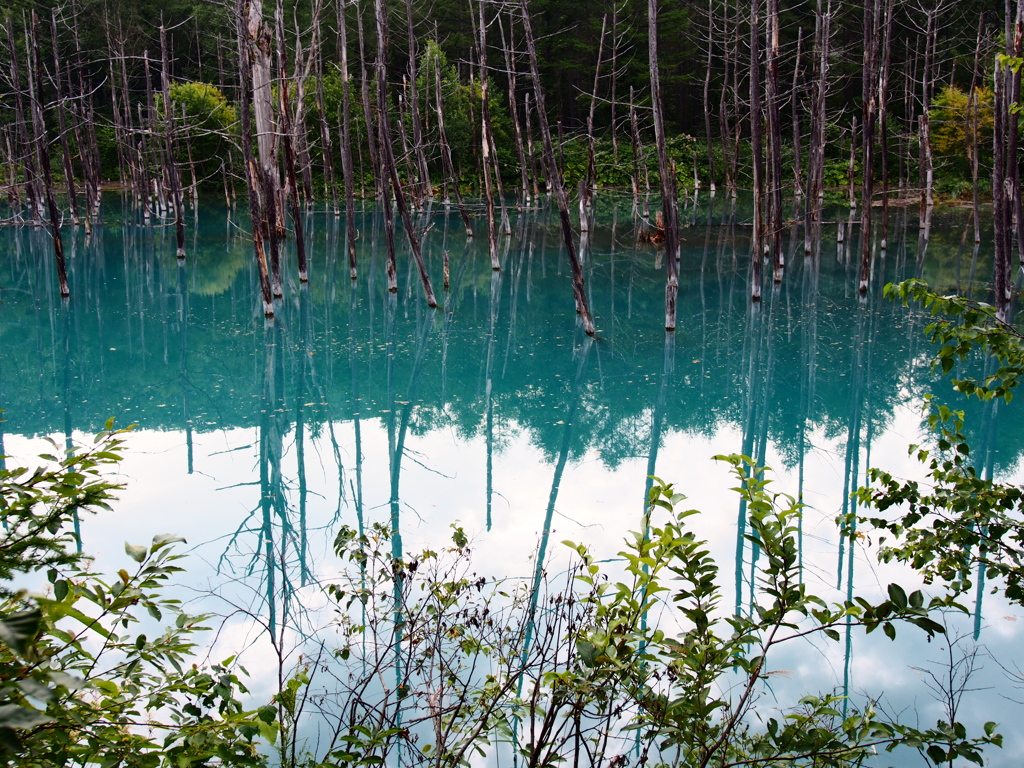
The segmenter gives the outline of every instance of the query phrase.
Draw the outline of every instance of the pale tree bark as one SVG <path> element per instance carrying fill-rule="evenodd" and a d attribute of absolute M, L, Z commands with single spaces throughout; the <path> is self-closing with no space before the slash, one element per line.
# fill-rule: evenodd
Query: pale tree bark
<path fill-rule="evenodd" d="M 678 289 L 679 234 L 677 212 L 675 173 L 668 157 L 660 82 L 658 55 L 658 0 L 648 0 L 648 52 L 651 83 L 651 93 L 656 149 L 658 157 L 665 239 L 665 257 L 667 272 L 665 309 L 665 329 L 672 332 L 676 326 L 676 305 Z"/>
<path fill-rule="evenodd" d="M 272 35 L 263 20 L 261 7 L 255 2 L 247 2 L 247 27 L 249 59 L 251 66 L 252 101 L 256 130 L 257 158 L 259 165 L 259 181 L 261 188 L 261 224 L 264 228 L 265 241 L 270 244 L 269 255 L 272 291 L 275 298 L 283 295 L 282 287 L 280 257 L 278 246 L 278 235 L 283 229 L 282 214 L 279 210 L 280 180 L 277 161 L 278 141 L 278 132 L 273 113 L 271 78 Z"/>
<path fill-rule="evenodd" d="M 874 190 L 875 130 L 878 116 L 880 96 L 879 89 L 881 84 L 879 60 L 881 48 L 879 37 L 882 33 L 882 0 L 871 0 L 865 3 L 863 17 L 863 37 L 864 41 L 862 90 L 863 106 L 861 219 L 860 233 L 861 261 L 859 291 L 862 295 L 867 292 L 870 276 L 873 227 L 873 216 L 872 203 Z"/>
<path fill-rule="evenodd" d="M 64 89 L 64 83 L 58 43 L 57 12 L 55 8 L 51 15 L 52 27 L 52 45 L 54 65 L 53 81 L 56 87 L 57 104 L 55 110 L 58 116 L 59 138 L 62 150 L 64 172 L 70 209 L 73 222 L 76 226 L 79 222 L 79 212 L 73 166 L 68 137 L 68 131 L 65 115 L 66 103 Z"/>
<path fill-rule="evenodd" d="M 387 110 L 387 75 L 386 68 L 388 40 L 387 13 L 384 0 L 375 0 L 375 12 L 377 32 L 377 50 L 376 73 L 377 77 L 380 138 L 380 149 L 386 174 L 390 181 L 391 189 L 405 229 L 407 238 L 418 270 L 428 306 L 436 308 L 437 304 L 423 258 L 418 237 L 414 230 L 405 195 L 399 178 L 391 141 L 390 119 Z M 389 201 L 385 195 L 384 203 L 386 228 L 391 214 Z M 393 246 L 389 270 L 394 269 Z M 389 290 L 393 290 L 391 286 L 391 276 L 389 271 Z"/>
<path fill-rule="evenodd" d="M 779 101 L 781 97 L 779 82 L 780 36 L 779 7 L 778 0 L 768 0 L 767 19 L 768 44 L 766 90 L 768 133 L 768 140 L 771 168 L 771 180 L 768 223 L 768 244 L 770 249 L 773 267 L 773 282 L 781 283 L 784 266 L 784 254 L 782 246 L 782 139 Z"/>
<path fill-rule="evenodd" d="M 472 226 L 462 199 L 458 176 L 455 170 L 447 137 L 444 121 L 443 98 L 443 92 L 439 56 L 434 56 L 433 61 L 435 84 L 435 95 L 438 131 L 441 154 L 445 172 L 448 177 L 455 198 L 456 204 L 463 222 L 467 237 L 473 237 Z"/>
<path fill-rule="evenodd" d="M 43 70 L 40 58 L 41 53 L 38 15 L 33 9 L 31 13 L 31 33 L 32 41 L 28 53 L 29 58 L 28 75 L 31 99 L 32 122 L 37 155 L 40 163 L 56 263 L 60 295 L 65 298 L 70 296 L 60 227 L 61 219 L 54 192 L 43 106 Z"/>
<path fill-rule="evenodd" d="M 600 82 L 600 73 L 603 56 L 607 23 L 607 13 L 602 17 L 602 27 L 592 89 L 587 123 L 588 145 L 588 161 L 584 203 L 584 207 L 590 208 L 592 200 L 597 190 L 597 176 L 594 125 L 596 113 L 597 96 Z"/>
<path fill-rule="evenodd" d="M 354 178 L 351 148 L 352 143 L 350 94 L 351 84 L 348 62 L 347 39 L 347 25 L 344 4 L 345 0 L 338 0 L 338 44 L 340 55 L 340 68 L 343 90 L 341 127 L 342 131 L 341 149 L 346 211 L 346 242 L 349 259 L 350 277 L 353 280 L 357 279 L 356 239 L 354 193 Z"/>
<path fill-rule="evenodd" d="M 749 40 L 749 104 L 751 132 L 753 184 L 753 224 L 751 242 L 751 260 L 752 264 L 751 295 L 752 300 L 759 301 L 761 297 L 762 267 L 764 242 L 764 191 L 763 124 L 761 90 L 762 82 L 760 63 L 760 4 L 758 0 L 751 2 Z"/>
<path fill-rule="evenodd" d="M 554 149 L 547 117 L 544 94 L 539 72 L 539 66 L 531 20 L 526 0 L 520 0 L 519 4 L 523 23 L 524 39 L 527 49 L 539 123 L 543 144 L 544 159 L 548 170 L 549 184 L 553 191 L 559 211 L 561 229 L 570 264 L 576 309 L 581 319 L 585 333 L 592 336 L 595 332 L 595 328 L 590 312 L 585 287 L 582 265 L 577 252 L 572 229 L 566 192 L 560 171 L 556 164 Z"/>
<path fill-rule="evenodd" d="M 411 0 L 405 0 L 405 5 L 409 55 L 409 103 L 413 133 L 413 152 L 415 156 L 418 174 L 418 197 L 423 198 L 433 196 L 428 167 L 424 146 L 423 130 L 419 104 L 417 76 L 417 51 L 413 20 Z"/>
<path fill-rule="evenodd" d="M 305 241 L 296 174 L 296 165 L 289 99 L 289 87 L 288 64 L 284 25 L 283 0 L 277 0 L 275 19 L 277 34 L 277 49 L 279 80 L 278 88 L 280 101 L 281 128 L 286 172 L 292 219 L 295 236 L 299 278 L 302 283 L 308 282 L 308 269 L 305 248 Z M 320 15 L 315 11 L 314 16 Z"/>
<path fill-rule="evenodd" d="M 169 55 L 165 28 L 162 23 L 159 28 L 161 48 L 161 84 L 164 106 L 164 135 L 166 172 L 174 213 L 176 240 L 176 255 L 178 259 L 185 259 L 185 243 L 183 202 L 177 164 L 175 158 L 175 117 L 170 96 Z"/>
<path fill-rule="evenodd" d="M 236 0 L 235 13 L 239 66 L 239 109 L 241 145 L 245 179 L 247 187 L 252 234 L 260 284 L 264 317 L 274 317 L 273 295 L 263 237 L 263 215 L 260 201 L 262 184 L 252 145 L 252 127 L 251 108 L 252 94 L 250 73 L 252 68 L 249 51 L 250 43 L 248 19 L 252 0 Z"/>

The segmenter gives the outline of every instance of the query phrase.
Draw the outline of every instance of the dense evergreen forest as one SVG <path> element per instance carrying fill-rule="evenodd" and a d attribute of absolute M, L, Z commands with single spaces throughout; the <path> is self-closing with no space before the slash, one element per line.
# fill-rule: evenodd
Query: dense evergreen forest
<path fill-rule="evenodd" d="M 681 189 L 753 191 L 753 245 L 781 280 L 783 223 L 802 219 L 808 254 L 827 194 L 842 195 L 860 212 L 861 290 L 865 291 L 873 237 L 886 247 L 890 203 L 919 205 L 924 223 L 937 195 L 974 202 L 976 241 L 980 241 L 980 206 L 991 200 L 995 230 L 997 304 L 1009 301 L 1013 241 L 1022 242 L 1017 145 L 1020 78 L 1014 67 L 1024 48 L 1024 3 L 812 0 L 783 9 L 778 1 L 670 3 L 605 0 L 572 4 L 547 1 L 440 3 L 339 0 L 132 3 L 77 0 L 66 4 L 13 2 L 0 30 L 0 168 L 12 223 L 50 221 L 59 266 L 63 261 L 59 222 L 66 216 L 89 227 L 103 182 L 116 182 L 132 192 L 146 215 L 175 221 L 179 257 L 185 258 L 183 210 L 203 193 L 248 201 L 267 315 L 281 289 L 278 239 L 296 237 L 300 279 L 307 275 L 300 210 L 323 200 L 338 213 L 358 195 L 393 198 L 429 304 L 436 304 L 410 212 L 432 197 L 457 204 L 469 235 L 471 214 L 486 216 L 492 257 L 502 233 L 509 234 L 508 206 L 530 204 L 546 192 L 556 201 L 573 275 L 577 311 L 592 332 L 573 231 L 587 228 L 593 195 L 602 187 L 633 191 L 640 233 L 678 254 L 677 197 Z M 675 327 L 676 260 L 669 258 L 665 327 Z M 389 264 L 394 264 L 394 213 L 386 206 Z M 753 259 L 752 296 L 759 298 L 761 259 Z M 356 277 L 354 230 L 349 229 L 350 272 Z M 652 213 L 646 200 L 652 192 L 668 203 Z M 61 293 L 70 291 L 60 265 Z"/>

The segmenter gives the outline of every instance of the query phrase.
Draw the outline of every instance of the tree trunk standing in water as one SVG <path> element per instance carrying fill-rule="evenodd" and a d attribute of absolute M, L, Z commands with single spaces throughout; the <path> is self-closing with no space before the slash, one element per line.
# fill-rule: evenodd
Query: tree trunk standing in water
<path fill-rule="evenodd" d="M 75 106 L 78 111 L 78 118 L 75 131 L 82 130 L 82 138 L 79 142 L 86 192 L 86 198 L 89 209 L 85 218 L 87 234 L 91 234 L 91 219 L 99 213 L 101 173 L 98 144 L 95 129 L 96 122 L 94 118 L 92 93 L 87 94 L 82 56 L 81 44 L 77 25 L 72 26 L 75 48 L 79 98 L 75 100 Z"/>
<path fill-rule="evenodd" d="M 768 0 L 768 50 L 766 91 L 769 153 L 771 161 L 771 181 L 768 223 L 769 229 L 768 233 L 773 267 L 773 282 L 781 283 L 784 267 L 784 257 L 782 245 L 783 224 L 782 219 L 782 139 L 779 103 L 780 98 L 779 73 L 780 42 L 779 13 L 778 0 Z"/>
<path fill-rule="evenodd" d="M 512 54 L 513 38 L 513 26 L 510 19 L 509 39 L 506 41 L 503 27 L 501 23 L 500 13 L 498 19 L 508 80 L 508 93 L 509 107 L 514 139 L 514 145 L 520 169 L 521 184 L 520 199 L 522 207 L 530 202 L 528 167 L 519 117 L 519 112 L 516 94 L 517 89 L 516 78 L 516 65 Z"/>
<path fill-rule="evenodd" d="M 610 77 L 611 77 L 609 106 L 610 110 L 610 123 L 613 163 L 617 167 L 619 160 L 617 130 L 616 102 L 617 98 L 617 65 L 619 40 L 618 23 L 618 0 L 612 0 L 612 28 L 611 32 L 612 42 L 611 59 L 610 63 L 611 67 Z"/>
<path fill-rule="evenodd" d="M 1008 307 L 1007 297 L 1011 244 L 1011 225 L 1006 190 L 1007 182 L 1005 165 L 1006 159 L 1007 124 L 1009 118 L 1007 93 L 1010 69 L 997 58 L 995 65 L 994 82 L 994 131 L 992 180 L 995 288 L 995 302 L 998 318 L 1005 323 Z"/>
<path fill-rule="evenodd" d="M 32 122 L 37 154 L 40 162 L 56 262 L 60 295 L 65 298 L 70 295 L 68 284 L 60 226 L 60 214 L 56 202 L 52 178 L 43 106 L 43 70 L 40 59 L 41 52 L 39 30 L 39 20 L 34 9 L 31 14 L 31 27 L 32 43 L 28 51 L 28 75 L 31 100 Z"/>
<path fill-rule="evenodd" d="M 389 178 L 396 205 L 402 218 L 407 237 L 419 274 L 428 306 L 436 308 L 437 304 L 421 252 L 419 240 L 414 230 L 405 197 L 398 174 L 391 141 L 389 116 L 387 109 L 387 88 L 386 65 L 388 45 L 387 14 L 384 0 L 375 0 L 375 10 L 377 33 L 377 53 L 376 70 L 377 80 L 381 154 L 386 172 Z M 391 218 L 392 232 L 392 239 L 389 269 L 389 290 L 397 289 L 391 287 L 392 277 L 390 270 L 394 269 L 393 242 L 393 216 L 387 194 L 383 201 L 385 209 L 385 227 Z"/>
<path fill-rule="evenodd" d="M 478 33 L 474 35 L 476 46 L 479 52 L 478 59 L 480 70 L 481 133 L 482 167 L 484 183 L 486 219 L 488 236 L 488 248 L 492 270 L 500 270 L 500 263 L 498 253 L 494 195 L 491 172 L 493 166 L 497 172 L 497 164 L 491 162 L 492 152 L 491 130 L 488 94 L 489 79 L 487 67 L 486 44 L 486 32 L 484 0 L 478 0 L 479 27 Z"/>
<path fill-rule="evenodd" d="M 176 255 L 178 259 L 185 259 L 185 239 L 183 217 L 183 203 L 178 170 L 174 155 L 174 128 L 175 118 L 170 95 L 169 68 L 169 55 L 166 38 L 166 30 L 162 23 L 159 28 L 161 49 L 161 84 L 164 106 L 164 134 L 166 165 L 166 174 L 169 184 L 172 201 L 174 208 L 176 243 Z"/>
<path fill-rule="evenodd" d="M 376 131 L 370 126 L 374 126 L 370 98 L 369 78 L 367 76 L 362 17 L 362 13 L 357 2 L 356 9 L 357 30 L 360 58 L 361 96 L 362 106 L 371 173 L 374 183 L 375 194 L 379 197 L 383 197 L 383 178 L 380 168 L 380 155 L 378 151 Z"/>
<path fill-rule="evenodd" d="M 929 113 L 932 90 L 932 71 L 935 66 L 935 52 L 937 31 L 935 18 L 938 8 L 927 10 L 927 21 L 924 43 L 925 51 L 921 82 L 921 113 L 918 118 L 919 138 L 919 173 L 921 190 L 920 195 L 920 228 L 925 229 L 928 215 L 934 204 L 933 193 L 934 172 L 932 158 Z"/>
<path fill-rule="evenodd" d="M 594 74 L 593 87 L 591 94 L 587 125 L 588 149 L 588 156 L 587 175 L 585 188 L 584 207 L 588 208 L 592 205 L 592 201 L 597 189 L 597 177 L 594 126 L 598 89 L 600 81 L 600 72 L 604 48 L 607 22 L 607 13 L 602 17 L 602 28 Z"/>
<path fill-rule="evenodd" d="M 519 0 L 524 30 L 524 39 L 527 49 L 538 117 L 543 143 L 544 158 L 548 169 L 549 184 L 553 189 L 559 210 L 561 228 L 570 264 L 576 309 L 582 320 L 584 331 L 589 335 L 594 335 L 595 329 L 589 309 L 585 288 L 582 266 L 578 256 L 572 230 L 566 194 L 560 171 L 556 164 L 553 144 L 547 118 L 547 114 L 531 20 L 526 0 Z"/>
<path fill-rule="evenodd" d="M 151 207 L 155 215 L 162 215 L 159 210 L 162 205 L 162 185 L 154 180 L 151 182 L 148 171 L 150 164 L 162 166 L 153 156 L 152 144 L 160 133 L 159 128 L 155 97 L 152 85 L 152 74 L 150 70 L 150 61 L 147 48 L 143 54 L 146 88 L 147 118 L 144 122 L 141 112 L 141 104 L 139 110 L 139 122 L 140 128 L 146 126 L 148 120 L 148 130 L 142 130 L 142 139 L 140 151 L 143 161 L 139 176 L 139 181 L 143 186 L 135 188 L 144 206 L 144 215 L 148 223 Z"/>
<path fill-rule="evenodd" d="M 338 0 L 338 27 L 341 75 L 342 79 L 342 144 L 341 148 L 346 212 L 346 242 L 349 259 L 350 277 L 353 281 L 357 278 L 356 239 L 354 195 L 354 179 L 351 146 L 350 76 L 348 65 L 347 42 L 347 28 L 344 4 L 344 0 Z"/>
<path fill-rule="evenodd" d="M 815 12 L 815 31 L 814 54 L 815 81 L 811 112 L 810 146 L 807 173 L 807 195 L 805 201 L 805 253 L 811 253 L 813 234 L 820 224 L 824 189 L 824 171 L 826 100 L 828 82 L 830 43 L 831 0 L 827 0 L 827 6 L 823 9 L 821 0 L 817 0 Z"/>
<path fill-rule="evenodd" d="M 861 225 L 860 229 L 861 261 L 859 291 L 862 295 L 867 292 L 870 277 L 873 224 L 872 202 L 874 190 L 874 167 L 875 127 L 878 115 L 879 91 L 880 84 L 878 63 L 880 47 L 879 36 L 882 32 L 882 0 L 871 0 L 870 4 L 865 2 L 863 18 L 863 37 L 864 41 L 862 94 L 863 102 Z"/>
<path fill-rule="evenodd" d="M 851 125 L 850 134 L 850 149 L 847 167 L 847 195 L 849 207 L 851 211 L 855 210 L 857 206 L 855 188 L 856 162 L 856 146 L 858 122 L 858 116 L 854 114 Z"/>
<path fill-rule="evenodd" d="M 634 202 L 634 215 L 639 214 L 640 204 L 640 173 L 639 166 L 641 149 L 637 115 L 636 114 L 634 102 L 634 90 L 632 85 L 630 87 L 629 115 L 633 162 L 633 173 L 631 177 L 632 187 Z"/>
<path fill-rule="evenodd" d="M 263 238 L 264 218 L 261 211 L 260 198 L 261 183 L 259 170 L 253 155 L 250 107 L 252 96 L 250 81 L 249 31 L 248 20 L 251 0 L 236 0 L 236 27 L 238 43 L 239 75 L 239 93 L 238 97 L 242 156 L 247 189 L 253 241 L 259 275 L 264 317 L 274 317 L 273 296 Z"/>
<path fill-rule="evenodd" d="M 30 117 L 26 119 L 23 106 L 20 75 L 14 33 L 13 17 L 8 15 L 7 22 L 8 44 L 10 57 L 11 83 L 14 94 L 15 117 L 17 134 L 25 182 L 25 190 L 28 198 L 32 219 L 36 226 L 41 224 L 40 215 L 41 202 L 38 193 L 37 171 L 35 161 L 34 142 L 30 141 L 27 126 L 31 120 L 34 126 L 34 114 L 31 105 L 35 97 L 30 89 L 29 96 L 29 105 Z"/>
<path fill-rule="evenodd" d="M 751 240 L 751 262 L 752 266 L 751 297 L 753 301 L 761 301 L 762 268 L 764 240 L 764 185 L 763 136 L 759 35 L 760 31 L 759 1 L 751 3 L 749 50 L 750 57 L 749 72 L 749 81 L 753 190 L 753 226 Z"/>
<path fill-rule="evenodd" d="M 1020 173 L 1018 158 L 1018 149 L 1020 137 L 1019 122 L 1016 110 L 1020 105 L 1021 85 L 1021 77 L 1020 68 L 1010 69 L 1007 103 L 1013 106 L 1013 116 L 1008 119 L 1007 152 L 1006 165 L 1010 186 L 1008 192 L 1009 214 L 1016 233 L 1018 253 L 1021 262 L 1024 262 L 1024 216 L 1022 212 Z M 1012 39 L 1013 45 L 1010 55 L 1019 60 L 1024 53 L 1024 0 L 1017 0 Z M 1011 301 L 1013 288 L 1011 278 L 1008 273 L 1006 301 Z M 1007 263 L 1008 271 L 1012 265 L 1012 256 Z"/>
<path fill-rule="evenodd" d="M 419 187 L 417 196 L 421 199 L 434 196 L 430 180 L 429 171 L 425 153 L 422 123 L 420 113 L 417 77 L 417 58 L 416 41 L 413 24 L 411 0 L 405 0 L 409 55 L 409 103 L 413 133 L 413 150 L 416 161 L 419 179 Z"/>
<path fill-rule="evenodd" d="M 676 326 L 676 304 L 678 285 L 679 232 L 678 228 L 675 174 L 668 157 L 660 84 L 658 57 L 658 30 L 657 23 L 658 5 L 657 0 L 648 0 L 648 47 L 653 117 L 656 146 L 658 157 L 665 239 L 665 254 L 667 274 L 665 309 L 665 329 L 672 332 Z"/>
<path fill-rule="evenodd" d="M 52 45 L 54 65 L 53 83 L 55 84 L 57 101 L 56 110 L 58 117 L 59 137 L 62 150 L 64 172 L 70 209 L 73 223 L 77 226 L 79 222 L 79 214 L 72 160 L 65 117 L 65 104 L 64 85 L 59 52 L 56 9 L 51 14 L 52 28 Z"/>
<path fill-rule="evenodd" d="M 261 221 L 265 242 L 269 242 L 270 250 L 269 255 L 272 293 L 276 297 L 282 296 L 280 256 L 278 246 L 279 218 L 278 203 L 280 184 L 277 162 L 277 127 L 273 117 L 271 78 L 272 35 L 263 21 L 261 8 L 256 2 L 247 2 L 248 14 L 247 22 L 248 50 L 250 54 L 253 113 L 255 121 L 259 171 L 258 178 L 261 189 Z"/>
<path fill-rule="evenodd" d="M 711 130 L 710 84 L 713 58 L 713 39 L 714 27 L 713 0 L 708 1 L 708 33 L 707 42 L 708 50 L 703 94 L 705 130 L 708 160 L 709 190 L 712 196 L 716 192 L 714 169 L 714 154 Z"/>
<path fill-rule="evenodd" d="M 794 193 L 797 203 L 804 192 L 803 183 L 801 129 L 799 115 L 800 102 L 799 93 L 799 83 L 803 28 L 798 30 L 798 35 L 790 102 L 792 124 L 794 161 L 793 162 L 794 186 Z"/>
<path fill-rule="evenodd" d="M 889 182 L 888 131 L 887 127 L 889 78 L 891 63 L 892 17 L 895 0 L 884 0 L 883 23 L 881 33 L 883 37 L 879 81 L 879 105 L 878 118 L 880 129 L 880 144 L 882 183 L 881 227 L 881 238 L 880 247 L 884 252 L 888 247 L 889 213 Z"/>
<path fill-rule="evenodd" d="M 977 245 L 981 241 L 979 197 L 979 102 L 977 94 L 982 37 L 984 26 L 984 17 L 979 15 L 979 21 L 968 109 L 967 124 L 968 134 L 971 138 L 969 147 L 972 177 L 972 204 L 974 231 L 974 241 Z"/>
<path fill-rule="evenodd" d="M 464 225 L 467 237 L 473 237 L 472 226 L 463 202 L 458 178 L 453 163 L 444 123 L 442 82 L 440 69 L 439 56 L 434 55 L 433 61 L 438 132 L 444 172 L 448 176 L 460 215 Z"/>
<path fill-rule="evenodd" d="M 303 226 L 295 168 L 295 157 L 289 100 L 288 76 L 286 42 L 284 30 L 283 0 L 277 0 L 275 17 L 277 36 L 280 109 L 286 172 L 296 246 L 299 277 L 301 283 L 308 282 L 308 273 Z M 314 16 L 318 18 L 319 13 L 314 10 Z"/>
<path fill-rule="evenodd" d="M 330 200 L 331 208 L 335 216 L 340 216 L 340 212 L 333 156 L 333 146 L 327 113 L 323 87 L 324 70 L 323 65 L 323 47 L 321 46 L 310 52 L 315 57 L 314 94 L 318 115 L 323 163 L 325 194 Z M 344 0 L 338 0 L 336 5 L 338 27 L 337 34 L 340 41 L 342 34 L 341 28 L 344 24 Z M 342 131 L 341 145 L 347 144 L 346 136 L 339 111 L 339 127 Z M 338 46 L 338 62 L 342 61 L 343 56 L 341 42 Z M 343 90 L 348 87 L 343 74 Z M 340 150 L 344 153 L 345 149 L 343 145 Z M 320 37 L 318 30 L 315 37 Z"/>

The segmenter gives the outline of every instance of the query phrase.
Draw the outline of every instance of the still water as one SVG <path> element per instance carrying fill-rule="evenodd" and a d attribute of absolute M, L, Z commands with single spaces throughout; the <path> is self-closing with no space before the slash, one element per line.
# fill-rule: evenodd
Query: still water
<path fill-rule="evenodd" d="M 144 543 L 164 531 L 184 535 L 191 555 L 182 588 L 195 609 L 228 616 L 213 655 L 248 647 L 250 670 L 271 659 L 263 627 L 285 625 L 310 635 L 325 601 L 319 587 L 341 569 L 331 547 L 337 527 L 386 523 L 407 553 L 448 540 L 455 524 L 471 537 L 479 571 L 530 580 L 541 560 L 557 571 L 568 559 L 562 540 L 585 541 L 602 558 L 613 559 L 627 530 L 638 526 L 651 474 L 674 483 L 702 513 L 693 526 L 709 540 L 739 608 L 749 602 L 755 555 L 742 538 L 744 518 L 729 474 L 714 454 L 743 453 L 771 466 L 777 487 L 807 504 L 801 533 L 806 578 L 831 599 L 913 577 L 877 562 L 866 546 L 842 547 L 834 522 L 870 465 L 907 477 L 923 474 L 906 452 L 920 438 L 922 397 L 933 391 L 968 410 L 968 430 L 986 472 L 1019 478 L 1024 431 L 1020 409 L 964 405 L 930 375 L 924 318 L 880 297 L 885 282 L 921 275 L 936 288 L 986 297 L 991 249 L 971 250 L 966 211 L 938 210 L 925 233 L 913 213 L 895 209 L 888 251 L 877 251 L 869 295 L 857 298 L 857 238 L 839 242 L 837 225 L 826 225 L 819 252 L 805 258 L 801 232 L 789 233 L 785 280 L 752 306 L 749 297 L 749 210 L 725 199 L 692 201 L 685 205 L 677 332 L 663 332 L 664 269 L 659 252 L 637 244 L 629 201 L 602 198 L 583 254 L 597 338 L 579 332 L 556 217 L 547 209 L 513 217 L 513 235 L 501 240 L 502 271 L 491 271 L 485 233 L 467 242 L 457 216 L 438 206 L 420 213 L 425 255 L 442 309 L 426 307 L 410 261 L 400 247 L 398 295 L 385 291 L 382 218 L 370 205 L 358 212 L 359 280 L 349 281 L 343 220 L 319 211 L 306 216 L 311 283 L 298 286 L 291 254 L 276 320 L 265 322 L 258 308 L 257 279 L 242 213 L 208 205 L 190 213 L 188 259 L 175 262 L 172 228 L 146 226 L 121 198 L 109 195 L 92 238 L 66 230 L 72 300 L 59 301 L 46 232 L 8 227 L 0 232 L 0 451 L 23 461 L 44 450 L 40 437 L 83 444 L 110 419 L 132 429 L 119 473 L 126 486 L 114 512 L 81 521 L 83 545 L 103 570 L 124 566 L 123 542 Z M 861 639 L 792 658 L 785 685 L 801 691 L 838 688 L 884 696 L 930 725 L 942 712 L 921 681 L 921 670 L 943 653 L 903 634 L 896 644 Z M 988 594 L 956 632 L 975 636 L 990 659 L 977 681 L 969 723 L 1019 718 L 1013 687 L 998 664 L 1013 665 L 1020 610 Z M 1008 742 L 991 764 L 1015 764 L 1024 742 L 1005 726 Z M 255 675 L 255 696 L 270 696 L 274 682 Z M 451 286 L 441 289 L 446 260 Z"/>

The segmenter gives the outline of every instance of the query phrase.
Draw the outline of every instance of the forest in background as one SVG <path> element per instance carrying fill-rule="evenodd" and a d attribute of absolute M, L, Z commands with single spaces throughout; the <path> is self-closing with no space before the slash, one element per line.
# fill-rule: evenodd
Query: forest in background
<path fill-rule="evenodd" d="M 446 3 L 333 0 L 140 3 L 14 3 L 6 15 L 0 79 L 0 156 L 12 221 L 50 222 L 58 263 L 62 263 L 56 178 L 63 181 L 70 218 L 88 225 L 103 182 L 116 181 L 133 191 L 146 215 L 175 219 L 179 257 L 185 257 L 183 209 L 205 185 L 231 204 L 247 191 L 266 315 L 281 292 L 278 240 L 296 237 L 300 280 L 307 276 L 300 211 L 320 198 L 338 212 L 358 195 L 394 198 L 429 305 L 436 305 L 410 213 L 426 198 L 455 199 L 468 233 L 473 232 L 461 192 L 482 197 L 493 259 L 499 234 L 509 234 L 508 204 L 528 205 L 546 190 L 556 201 L 573 276 L 577 312 L 592 332 L 573 231 L 587 229 L 591 201 L 600 186 L 632 189 L 640 227 L 679 257 L 677 198 L 680 187 L 754 192 L 753 253 L 764 252 L 775 280 L 781 280 L 783 222 L 800 214 L 782 199 L 800 200 L 808 254 L 827 190 L 845 194 L 852 209 L 860 206 L 861 291 L 866 290 L 873 233 L 886 248 L 890 199 L 918 203 L 923 221 L 937 194 L 974 201 L 975 242 L 980 242 L 980 201 L 991 199 L 996 235 L 996 302 L 1006 317 L 1014 241 L 1024 243 L 1017 147 L 1020 76 L 1013 65 L 1024 52 L 1024 3 L 812 0 L 783 10 L 777 0 L 674 4 L 631 0 L 569 4 L 538 1 Z M 666 329 L 675 326 L 676 259 L 668 258 Z M 752 297 L 760 298 L 761 260 L 753 259 Z M 386 226 L 389 266 L 394 262 L 394 215 Z M 653 216 L 645 199 L 653 192 L 666 202 Z M 579 219 L 570 220 L 569 198 L 579 195 Z M 353 279 L 355 231 L 347 234 Z M 60 266 L 61 294 L 69 292 Z"/>

